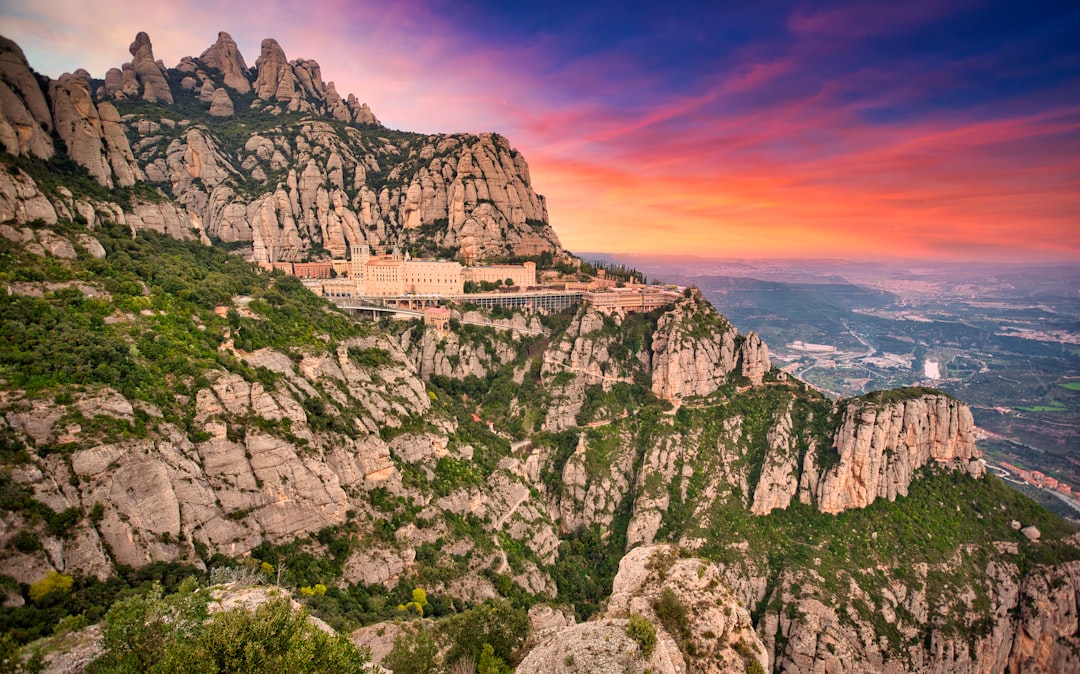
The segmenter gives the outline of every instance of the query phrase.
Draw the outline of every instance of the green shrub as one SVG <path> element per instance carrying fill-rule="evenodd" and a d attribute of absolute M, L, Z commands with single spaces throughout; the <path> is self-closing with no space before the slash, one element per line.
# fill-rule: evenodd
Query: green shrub
<path fill-rule="evenodd" d="M 639 645 L 642 654 L 645 659 L 651 657 L 657 643 L 657 637 L 655 628 L 651 622 L 639 614 L 634 614 L 630 616 L 629 621 L 625 628 L 625 633 Z"/>
<path fill-rule="evenodd" d="M 15 548 L 21 552 L 27 553 L 31 553 L 42 548 L 41 542 L 37 534 L 33 531 L 29 529 L 20 529 L 12 539 L 12 543 Z"/>
<path fill-rule="evenodd" d="M 514 608 L 507 600 L 488 603 L 450 617 L 444 622 L 443 629 L 451 644 L 445 662 L 451 664 L 464 657 L 470 657 L 479 662 L 485 643 L 493 647 L 493 655 L 508 663 L 515 663 L 517 652 L 524 643 L 528 635 L 530 623 L 525 610 Z"/>
<path fill-rule="evenodd" d="M 691 630 L 686 606 L 671 588 L 665 588 L 660 595 L 652 602 L 652 607 L 661 623 L 668 633 L 672 635 L 681 646 L 691 639 Z"/>
<path fill-rule="evenodd" d="M 293 611 L 290 601 L 283 597 L 262 604 L 254 612 L 240 608 L 216 614 L 210 622 L 201 628 L 193 644 L 188 648 L 178 648 L 170 653 L 166 663 L 175 663 L 179 666 L 171 671 L 267 672 L 365 672 L 369 657 L 351 644 L 345 635 L 329 635 L 308 621 L 306 611 Z"/>
<path fill-rule="evenodd" d="M 29 594 L 31 601 L 37 603 L 47 596 L 54 593 L 64 593 L 70 591 L 73 585 L 74 581 L 73 577 L 53 571 L 40 580 L 30 585 Z"/>
<path fill-rule="evenodd" d="M 183 672 L 345 672 L 359 674 L 366 671 L 369 654 L 354 647 L 344 635 L 331 636 L 308 621 L 306 611 L 294 611 L 289 598 L 281 597 L 265 602 L 253 611 L 243 608 L 220 612 L 207 621 L 208 594 L 189 579 L 176 594 L 164 596 L 160 585 L 155 585 L 147 592 L 118 601 L 108 612 L 103 623 L 103 643 L 106 653 L 87 668 L 88 674 L 140 672 L 178 673 Z"/>
<path fill-rule="evenodd" d="M 412 600 L 398 607 L 398 611 L 407 611 L 411 609 L 416 611 L 419 617 L 423 617 L 428 606 L 428 602 L 426 592 L 421 588 L 414 588 L 411 595 Z"/>
<path fill-rule="evenodd" d="M 396 637 L 391 651 L 383 660 L 383 666 L 390 669 L 396 674 L 433 674 L 439 671 L 439 665 L 437 657 L 438 647 L 433 637 L 427 630 L 420 628 L 415 631 L 405 627 Z"/>
<path fill-rule="evenodd" d="M 489 644 L 485 643 L 482 648 L 481 655 L 477 667 L 478 674 L 510 674 L 511 670 L 502 659 L 495 655 L 493 647 Z"/>
<path fill-rule="evenodd" d="M 349 357 L 356 361 L 360 366 L 371 368 L 376 368 L 385 367 L 391 365 L 395 362 L 390 353 L 384 349 L 376 347 L 371 347 L 362 349 L 355 347 L 349 347 L 348 350 Z"/>

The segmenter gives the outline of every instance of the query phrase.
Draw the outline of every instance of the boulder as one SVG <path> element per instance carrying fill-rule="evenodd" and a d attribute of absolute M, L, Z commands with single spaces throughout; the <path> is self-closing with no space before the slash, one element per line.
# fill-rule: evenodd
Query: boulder
<path fill-rule="evenodd" d="M 217 117 L 231 117 L 234 113 L 234 108 L 233 103 L 227 91 L 223 88 L 215 89 L 209 110 L 209 115 Z"/>

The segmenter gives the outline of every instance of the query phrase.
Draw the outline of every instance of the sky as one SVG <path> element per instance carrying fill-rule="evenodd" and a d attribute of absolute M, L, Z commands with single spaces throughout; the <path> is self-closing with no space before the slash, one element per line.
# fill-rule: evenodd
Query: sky
<path fill-rule="evenodd" d="M 388 127 L 425 133 L 498 131 L 528 159 L 534 187 L 548 199 L 550 220 L 565 247 L 573 251 L 682 254 L 729 258 L 833 257 L 860 260 L 905 258 L 950 261 L 1080 262 L 1080 2 L 925 0 L 854 2 L 717 1 L 508 3 L 437 0 L 186 1 L 181 3 L 58 0 L 0 0 L 0 33 L 18 42 L 36 71 L 54 77 L 82 66 L 97 77 L 131 59 L 126 48 L 138 30 L 149 32 L 156 57 L 173 67 L 185 55 L 198 56 L 223 29 L 232 35 L 251 66 L 263 37 L 276 37 L 289 58 L 315 58 L 341 94 L 356 93 Z"/>

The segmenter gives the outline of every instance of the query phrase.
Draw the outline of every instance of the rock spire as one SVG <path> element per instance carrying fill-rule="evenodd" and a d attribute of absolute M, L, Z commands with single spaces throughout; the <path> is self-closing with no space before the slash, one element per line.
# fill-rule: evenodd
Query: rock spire
<path fill-rule="evenodd" d="M 249 69 L 233 38 L 226 31 L 218 32 L 218 40 L 200 55 L 199 59 L 205 65 L 217 69 L 222 73 L 225 85 L 240 94 L 247 94 L 252 88 L 249 79 Z"/>

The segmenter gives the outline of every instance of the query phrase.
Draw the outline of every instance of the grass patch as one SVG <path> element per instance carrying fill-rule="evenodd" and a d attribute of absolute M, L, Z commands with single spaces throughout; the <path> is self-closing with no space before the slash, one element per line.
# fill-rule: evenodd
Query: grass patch
<path fill-rule="evenodd" d="M 1061 404 L 1056 402 L 1051 405 L 1019 406 L 1015 407 L 1016 410 L 1026 412 L 1062 412 L 1067 411 L 1067 408 Z"/>

